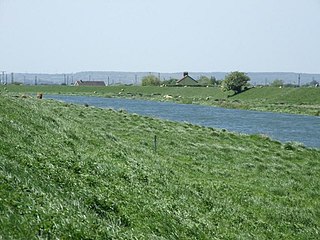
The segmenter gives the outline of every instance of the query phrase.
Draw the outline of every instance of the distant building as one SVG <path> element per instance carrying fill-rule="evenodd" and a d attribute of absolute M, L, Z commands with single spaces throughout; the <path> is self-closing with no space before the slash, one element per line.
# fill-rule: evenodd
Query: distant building
<path fill-rule="evenodd" d="M 183 74 L 183 78 L 177 81 L 176 84 L 176 85 L 189 86 L 194 86 L 199 85 L 197 81 L 191 77 L 189 76 L 188 72 L 184 72 Z"/>
<path fill-rule="evenodd" d="M 106 86 L 105 82 L 103 81 L 85 81 L 79 80 L 75 82 L 74 85 L 75 86 Z"/>

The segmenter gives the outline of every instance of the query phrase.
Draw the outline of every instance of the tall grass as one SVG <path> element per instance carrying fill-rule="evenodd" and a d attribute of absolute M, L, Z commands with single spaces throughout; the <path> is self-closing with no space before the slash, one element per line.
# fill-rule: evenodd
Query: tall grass
<path fill-rule="evenodd" d="M 0 95 L 0 239 L 206 239 L 317 239 L 320 230 L 319 197 L 320 181 L 320 152 L 294 143 L 283 144 L 260 135 L 241 135 L 209 128 L 154 119 L 112 110 L 81 106 L 31 98 L 17 98 Z M 157 152 L 154 152 L 153 143 L 155 134 L 158 140 Z"/>

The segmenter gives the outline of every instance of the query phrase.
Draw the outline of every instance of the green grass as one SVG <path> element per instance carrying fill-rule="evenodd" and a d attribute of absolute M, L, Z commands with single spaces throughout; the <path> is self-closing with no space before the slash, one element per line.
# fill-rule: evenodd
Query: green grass
<path fill-rule="evenodd" d="M 317 239 L 320 231 L 320 150 L 306 148 L 296 143 L 281 144 L 261 135 L 242 135 L 214 129 L 153 119 L 110 109 L 102 109 L 55 102 L 51 100 L 39 100 L 32 98 L 7 97 L 2 94 L 0 100 L 0 239 L 275 239 Z M 155 134 L 158 140 L 157 152 L 154 152 L 153 141 Z"/>
<path fill-rule="evenodd" d="M 285 88 L 265 87 L 263 88 L 254 88 L 233 97 L 234 101 L 238 103 L 235 104 L 244 104 L 244 109 L 267 111 L 282 112 L 301 114 L 313 115 L 320 116 L 320 88 Z"/>
<path fill-rule="evenodd" d="M 222 92 L 218 87 L 212 88 L 188 87 L 189 88 L 179 87 L 170 87 L 128 86 L 120 86 L 98 87 L 77 87 L 73 86 L 45 85 L 32 86 L 18 85 L 9 85 L 1 88 L 3 92 L 6 87 L 6 91 L 16 93 L 25 93 L 27 94 L 40 92 L 45 93 L 73 94 L 80 94 L 99 95 L 108 97 L 109 96 L 116 97 L 114 96 L 125 97 L 143 97 L 147 98 L 159 96 L 162 100 L 164 95 L 171 95 L 175 97 L 182 96 L 187 98 L 198 97 L 204 97 L 215 96 L 218 98 L 223 98 L 227 96 L 227 94 Z"/>
<path fill-rule="evenodd" d="M 305 104 L 320 104 L 320 88 L 300 88 L 286 87 L 282 88 L 272 87 L 264 87 L 258 88 L 251 89 L 242 93 L 234 97 L 236 99 L 250 100 L 254 100 L 259 99 L 269 103 L 280 103 Z"/>
<path fill-rule="evenodd" d="M 232 92 L 222 92 L 220 88 L 216 87 L 204 88 L 206 87 L 152 87 L 130 86 L 93 87 L 54 86 L 23 86 L 9 85 L 7 86 L 0 86 L 0 91 L 15 94 L 33 94 L 40 92 L 47 94 L 65 94 L 90 95 L 106 97 L 117 97 L 143 99 L 159 101 L 173 101 L 178 103 L 193 104 L 200 104 L 230 108 L 244 109 L 262 111 L 267 111 L 311 115 L 320 116 L 320 88 L 294 88 L 290 87 L 284 88 L 267 87 L 257 88 L 253 88 L 238 95 L 232 96 Z M 171 95 L 170 99 L 164 96 Z"/>

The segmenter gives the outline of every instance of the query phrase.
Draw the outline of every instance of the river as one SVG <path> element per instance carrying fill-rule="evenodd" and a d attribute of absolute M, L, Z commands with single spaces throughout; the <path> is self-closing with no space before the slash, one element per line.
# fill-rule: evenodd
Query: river
<path fill-rule="evenodd" d="M 168 102 L 161 102 L 126 99 L 79 96 L 52 95 L 47 95 L 46 98 L 53 99 L 76 104 L 87 104 L 93 106 L 104 108 L 123 109 L 130 113 L 135 113 L 173 121 L 186 122 L 199 125 L 229 130 L 230 131 L 248 134 L 264 134 L 276 140 L 283 142 L 298 142 L 302 143 L 306 146 L 311 147 L 320 148 L 320 117 L 278 113 L 228 109 L 217 107 L 187 104 L 179 104 Z"/>

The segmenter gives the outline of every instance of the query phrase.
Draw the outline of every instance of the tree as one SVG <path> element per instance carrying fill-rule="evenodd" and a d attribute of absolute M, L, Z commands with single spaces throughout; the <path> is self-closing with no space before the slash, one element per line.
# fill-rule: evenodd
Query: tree
<path fill-rule="evenodd" d="M 306 86 L 313 86 L 311 87 L 319 86 L 319 82 L 315 80 L 312 80 L 312 81 L 306 84 Z"/>
<path fill-rule="evenodd" d="M 206 76 L 200 76 L 199 80 L 198 81 L 199 84 L 203 86 L 211 86 L 220 85 L 221 83 L 222 82 L 218 80 L 213 76 L 210 77 L 210 78 Z"/>
<path fill-rule="evenodd" d="M 149 75 L 142 78 L 142 86 L 159 86 L 160 84 L 160 79 L 157 77 L 153 75 Z"/>
<path fill-rule="evenodd" d="M 171 78 L 168 80 L 163 80 L 161 83 L 161 84 L 166 85 L 176 85 L 176 81 L 177 83 L 178 79 Z"/>
<path fill-rule="evenodd" d="M 271 84 L 271 86 L 276 87 L 282 87 L 284 85 L 284 81 L 279 79 L 275 79 Z"/>
<path fill-rule="evenodd" d="M 235 94 L 242 92 L 243 88 L 247 86 L 250 79 L 245 73 L 237 71 L 227 74 L 226 76 L 222 83 L 222 87 L 224 91 L 228 91 L 230 90 L 234 91 Z"/>
<path fill-rule="evenodd" d="M 199 80 L 198 81 L 199 84 L 203 86 L 212 86 L 213 84 L 213 83 L 212 79 L 209 78 L 205 76 L 200 76 Z"/>
<path fill-rule="evenodd" d="M 217 80 L 215 76 L 211 76 L 210 79 L 213 85 L 221 85 L 222 81 L 223 80 Z"/>

